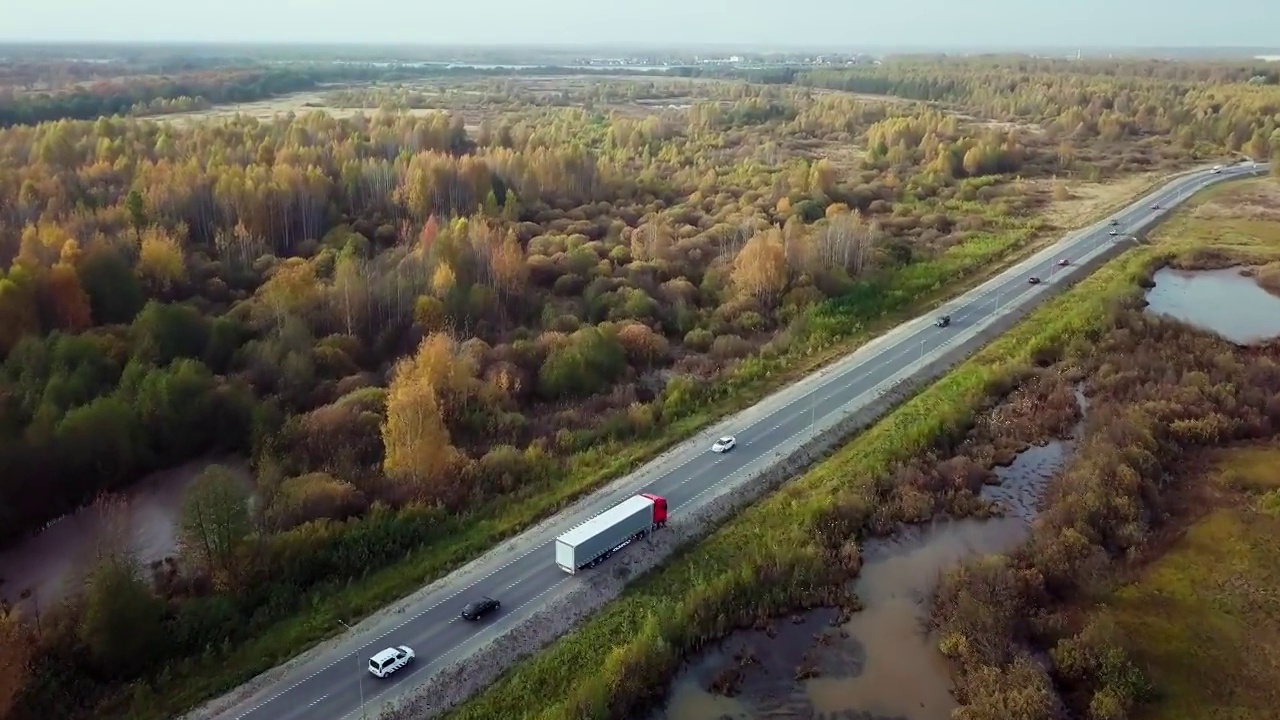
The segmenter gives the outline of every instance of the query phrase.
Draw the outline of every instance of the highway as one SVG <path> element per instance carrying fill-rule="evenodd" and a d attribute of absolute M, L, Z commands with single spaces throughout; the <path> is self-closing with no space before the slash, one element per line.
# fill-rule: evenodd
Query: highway
<path fill-rule="evenodd" d="M 1009 310 L 1012 306 L 1038 303 L 1062 269 L 1058 260 L 1082 258 L 1110 243 L 1131 241 L 1127 232 L 1136 232 L 1203 187 L 1221 179 L 1267 173 L 1268 165 L 1246 163 L 1224 167 L 1220 175 L 1204 170 L 1181 176 L 1105 220 L 1073 233 L 970 292 L 943 305 L 937 312 L 907 323 L 797 385 L 778 392 L 633 473 L 628 487 L 581 507 L 570 508 L 559 527 L 535 529 L 506 544 L 502 553 L 479 560 L 463 579 L 427 597 L 372 630 L 348 637 L 333 651 L 289 669 L 263 688 L 216 716 L 232 720 L 347 720 L 363 716 L 376 718 L 381 704 L 420 682 L 475 644 L 480 634 L 487 636 L 513 626 L 537 607 L 539 599 L 569 583 L 582 582 L 581 576 L 569 576 L 554 564 L 553 537 L 634 492 L 651 492 L 667 497 L 674 517 L 691 508 L 697 499 L 737 471 L 766 457 L 784 442 L 810 431 L 815 421 L 852 403 L 862 404 L 879 385 L 907 365 L 936 350 L 964 327 Z M 417 661 L 388 680 L 376 680 L 365 671 L 366 658 L 387 646 L 407 644 L 417 652 Z M 476 624 L 459 620 L 458 613 L 467 601 L 482 594 L 498 598 L 504 606 L 498 613 Z M 738 448 L 726 454 L 712 454 L 709 440 L 722 432 L 737 436 Z M 945 312 L 953 317 L 951 327 L 936 328 L 932 321 Z M 1029 285 L 1029 276 L 1041 277 L 1041 285 Z M 607 571 L 608 560 L 600 568 L 583 573 Z"/>

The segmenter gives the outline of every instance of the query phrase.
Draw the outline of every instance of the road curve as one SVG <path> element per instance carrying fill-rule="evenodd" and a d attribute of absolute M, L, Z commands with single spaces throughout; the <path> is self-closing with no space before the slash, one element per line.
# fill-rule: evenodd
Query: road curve
<path fill-rule="evenodd" d="M 736 471 L 763 459 L 782 444 L 812 429 L 814 421 L 843 408 L 863 405 L 876 387 L 909 364 L 941 347 L 958 330 L 1019 306 L 1038 303 L 1054 281 L 1059 260 L 1089 257 L 1105 244 L 1127 240 L 1203 187 L 1220 180 L 1266 174 L 1269 165 L 1245 163 L 1224 167 L 1219 174 L 1205 169 L 1182 175 L 1109 218 L 1066 236 L 1059 242 L 942 307 L 935 314 L 910 321 L 818 373 L 713 426 L 618 483 L 565 511 L 552 525 L 534 528 L 450 576 L 438 589 L 396 612 L 392 618 L 372 617 L 328 651 L 277 674 L 268 685 L 211 717 L 239 720 L 345 720 L 377 716 L 379 706 L 421 682 L 481 640 L 513 626 L 533 612 L 546 594 L 582 580 L 560 571 L 554 563 L 553 537 L 633 493 L 652 492 L 666 497 L 675 516 Z M 387 646 L 409 644 L 417 653 L 417 662 L 386 681 L 373 678 L 364 669 L 368 657 Z M 479 623 L 468 623 L 457 618 L 463 603 L 480 594 L 500 599 L 503 610 Z M 712 454 L 709 449 L 710 439 L 724 432 L 736 435 L 739 447 L 728 454 Z M 932 320 L 942 312 L 952 315 L 951 328 L 935 328 Z M 1043 279 L 1039 287 L 1028 284 L 1030 275 Z"/>

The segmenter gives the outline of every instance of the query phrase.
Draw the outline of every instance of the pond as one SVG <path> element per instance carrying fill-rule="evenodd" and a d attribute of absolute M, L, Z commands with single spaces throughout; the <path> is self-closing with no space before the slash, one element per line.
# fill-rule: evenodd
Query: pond
<path fill-rule="evenodd" d="M 252 481 L 247 462 L 240 458 L 221 458 L 197 461 L 148 475 L 119 495 L 119 501 L 106 510 L 100 505 L 89 506 L 54 521 L 42 531 L 0 552 L 0 598 L 19 606 L 34 602 L 47 606 L 78 590 L 84 577 L 95 564 L 98 548 L 113 537 L 131 550 L 143 566 L 175 554 L 178 543 L 178 524 L 185 492 L 204 469 L 213 464 L 221 464 L 229 468 L 251 486 Z M 20 603 L 20 595 L 28 589 L 32 597 Z"/>
<path fill-rule="evenodd" d="M 652 720 L 748 720 L 789 717 L 829 720 L 949 720 L 955 707 L 949 670 L 926 626 L 931 595 L 940 577 L 956 564 L 979 554 L 1009 552 L 1026 539 L 1044 489 L 1071 459 L 1075 440 L 1057 440 L 1023 451 L 1010 466 L 995 469 L 1001 484 L 984 487 L 983 497 L 1000 501 L 1006 513 L 993 519 L 940 520 L 927 525 L 909 527 L 893 537 L 868 541 L 864 547 L 864 564 L 853 588 L 865 606 L 842 625 L 834 625 L 836 611 L 824 609 L 777 621 L 775 630 L 737 632 L 694 660 L 674 679 L 665 708 L 655 713 Z M 722 691 L 727 674 L 736 679 L 733 697 L 725 697 Z M 1073 437 L 1078 437 L 1082 426 L 1076 426 Z"/>
<path fill-rule="evenodd" d="M 1251 278 L 1241 274 L 1241 267 L 1204 271 L 1189 271 L 1166 268 L 1159 270 L 1154 277 L 1155 286 L 1147 292 L 1148 312 L 1172 317 L 1205 330 L 1216 332 L 1233 343 L 1245 345 L 1280 337 L 1280 298 L 1266 291 Z"/>

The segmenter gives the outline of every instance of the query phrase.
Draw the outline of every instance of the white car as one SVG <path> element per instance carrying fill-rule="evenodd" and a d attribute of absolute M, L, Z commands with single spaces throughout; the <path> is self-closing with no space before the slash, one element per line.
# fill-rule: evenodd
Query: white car
<path fill-rule="evenodd" d="M 715 442 L 712 447 L 712 451 L 716 453 L 723 453 L 733 449 L 736 445 L 736 439 L 732 436 L 725 436 Z"/>
<path fill-rule="evenodd" d="M 1109 235 L 1112 236 L 1118 236 L 1120 231 L 1113 229 L 1109 231 Z"/>
<path fill-rule="evenodd" d="M 413 650 L 407 646 L 400 646 L 384 649 L 370 658 L 368 669 L 371 674 L 380 679 L 385 678 L 411 663 L 416 658 Z"/>

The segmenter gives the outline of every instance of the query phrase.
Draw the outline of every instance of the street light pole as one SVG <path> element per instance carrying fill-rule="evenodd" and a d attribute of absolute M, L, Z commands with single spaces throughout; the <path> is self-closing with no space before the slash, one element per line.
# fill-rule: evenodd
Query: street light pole
<path fill-rule="evenodd" d="M 360 695 L 361 710 L 361 718 L 365 718 L 365 700 L 363 690 L 363 673 L 364 669 L 361 662 L 358 649 L 353 651 L 354 656 L 357 661 L 358 671 L 358 683 Z M 342 620 L 337 620 L 348 632 L 353 632 L 351 627 Z"/>

